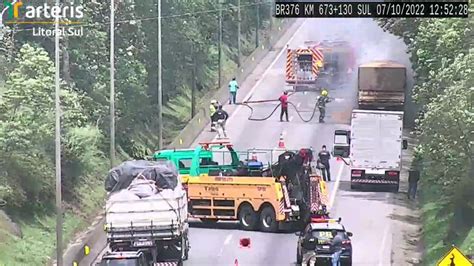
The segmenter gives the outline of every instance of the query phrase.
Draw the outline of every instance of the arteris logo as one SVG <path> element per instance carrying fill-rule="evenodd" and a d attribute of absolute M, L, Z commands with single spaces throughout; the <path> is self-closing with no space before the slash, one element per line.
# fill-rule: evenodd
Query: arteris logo
<path fill-rule="evenodd" d="M 47 3 L 40 5 L 29 5 L 20 0 L 4 0 L 3 4 L 4 6 L 1 15 L 8 11 L 8 20 L 4 24 L 55 24 L 55 18 L 73 20 L 83 18 L 83 7 L 80 5 L 75 5 L 72 3 L 67 5 L 57 6 L 52 6 Z M 68 22 L 61 21 L 60 24 L 76 24 L 80 21 L 66 21 Z"/>

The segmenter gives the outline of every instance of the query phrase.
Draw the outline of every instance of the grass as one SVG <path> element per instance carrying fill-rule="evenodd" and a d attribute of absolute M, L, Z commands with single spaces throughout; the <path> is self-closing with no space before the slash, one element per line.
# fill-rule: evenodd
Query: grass
<path fill-rule="evenodd" d="M 446 242 L 452 223 L 454 214 L 452 210 L 446 211 L 447 208 L 441 207 L 446 204 L 439 196 L 439 191 L 434 187 L 428 187 L 422 192 L 423 232 L 423 241 L 426 248 L 423 260 L 423 264 L 428 266 L 435 265 L 451 248 L 452 243 L 459 248 L 466 255 L 472 255 L 474 252 L 474 230 L 471 228 L 466 235 L 462 235 L 451 243 Z M 463 229 L 457 227 L 456 232 Z M 464 222 L 469 223 L 469 221 Z"/>
<path fill-rule="evenodd" d="M 55 215 L 49 216 L 35 216 L 28 221 L 24 221 L 18 224 L 22 230 L 22 239 L 2 230 L 6 226 L 0 221 L 0 266 L 17 266 L 44 265 L 54 257 L 56 241 L 55 224 L 56 224 Z M 74 237 L 75 233 L 82 230 L 90 225 L 90 219 L 101 208 L 105 194 L 103 188 L 103 184 L 96 179 L 90 178 L 87 182 L 77 189 L 80 200 L 81 209 L 76 208 L 68 210 L 64 215 L 63 242 L 67 243 Z"/>

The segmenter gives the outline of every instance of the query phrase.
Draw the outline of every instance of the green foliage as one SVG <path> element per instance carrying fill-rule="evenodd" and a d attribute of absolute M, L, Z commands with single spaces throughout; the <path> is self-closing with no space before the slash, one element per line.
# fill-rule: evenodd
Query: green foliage
<path fill-rule="evenodd" d="M 0 164 L 4 170 L 2 177 L 5 182 L 5 187 L 10 188 L 4 197 L 10 205 L 19 208 L 31 207 L 35 205 L 48 207 L 53 198 L 54 186 L 54 150 L 53 146 L 54 132 L 54 72 L 54 67 L 48 55 L 43 49 L 34 47 L 27 44 L 21 48 L 18 60 L 18 67 L 10 73 L 6 85 L 6 89 L 0 104 L 0 148 L 2 152 L 0 156 Z M 61 97 L 62 106 L 63 138 L 63 181 L 67 188 L 72 187 L 80 181 L 78 177 L 94 168 L 90 164 L 101 156 L 97 148 L 101 133 L 87 126 L 80 95 L 71 90 L 63 90 Z"/>
<path fill-rule="evenodd" d="M 474 200 L 472 196 L 474 184 L 473 176 L 474 112 L 473 106 L 474 92 L 474 77 L 473 73 L 474 61 L 472 18 L 468 19 L 390 19 L 380 20 L 381 26 L 392 33 L 405 38 L 416 75 L 416 83 L 414 89 L 414 98 L 422 107 L 422 111 L 417 121 L 417 131 L 420 141 L 416 151 L 422 158 L 423 163 L 421 180 L 422 190 L 424 233 L 425 246 L 427 247 L 425 262 L 431 266 L 453 243 L 470 249 L 474 241 L 472 231 L 474 223 Z"/>
<path fill-rule="evenodd" d="M 30 30 L 19 25 L 10 25 L 11 33 L 1 28 L 0 57 L 0 200 L 7 200 L 6 210 L 23 228 L 24 239 L 13 238 L 4 242 L 15 242 L 15 245 L 0 246 L 0 264 L 15 265 L 27 264 L 42 265 L 51 252 L 54 242 L 52 226 L 54 221 L 49 212 L 53 211 L 55 187 L 55 152 L 54 145 L 55 131 L 54 86 L 55 68 L 51 59 L 54 53 L 54 38 L 32 36 Z M 103 204 L 103 180 L 108 166 L 110 123 L 109 110 L 110 88 L 109 56 L 110 6 L 109 2 L 85 0 L 81 2 L 84 8 L 84 37 L 63 37 L 60 43 L 61 53 L 61 145 L 63 201 L 68 213 L 67 231 L 71 233 L 81 227 Z M 116 1 L 115 22 L 115 112 L 117 160 L 141 158 L 154 152 L 158 144 L 157 98 L 158 51 L 157 40 L 157 1 L 147 0 Z M 218 87 L 218 11 L 215 0 L 162 1 L 162 80 L 164 111 L 164 144 L 169 143 L 191 118 L 191 83 L 194 78 L 197 84 L 197 102 L 209 100 L 199 98 Z M 222 5 L 223 23 L 222 47 L 223 75 L 228 75 L 236 69 L 237 54 L 237 0 L 231 0 Z M 254 50 L 257 25 L 257 9 L 254 0 L 241 0 L 242 9 L 241 30 L 242 55 L 248 55 Z M 260 43 L 264 43 L 269 28 L 270 2 L 260 3 L 259 24 Z"/>

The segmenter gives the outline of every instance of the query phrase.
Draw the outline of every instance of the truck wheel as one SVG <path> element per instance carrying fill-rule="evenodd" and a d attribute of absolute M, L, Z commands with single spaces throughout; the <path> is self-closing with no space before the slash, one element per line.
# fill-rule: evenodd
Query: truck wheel
<path fill-rule="evenodd" d="M 246 204 L 240 207 L 238 215 L 239 220 L 241 228 L 244 230 L 250 231 L 251 230 L 255 230 L 256 226 L 258 222 L 258 216 L 250 205 Z"/>
<path fill-rule="evenodd" d="M 271 206 L 265 206 L 262 210 L 260 214 L 260 227 L 262 231 L 267 232 L 276 232 L 278 229 L 278 223 L 276 220 L 276 216 L 275 212 Z"/>

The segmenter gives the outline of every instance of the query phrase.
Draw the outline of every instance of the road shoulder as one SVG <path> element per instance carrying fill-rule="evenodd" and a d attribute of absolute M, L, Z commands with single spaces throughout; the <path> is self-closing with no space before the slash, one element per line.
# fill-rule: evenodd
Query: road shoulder
<path fill-rule="evenodd" d="M 404 138 L 408 139 L 409 146 L 402 156 L 402 166 L 403 166 L 400 183 L 400 192 L 393 197 L 393 203 L 395 206 L 392 215 L 392 242 L 391 265 L 421 265 L 421 261 L 423 253 L 421 218 L 421 212 L 417 200 L 410 200 L 407 198 L 408 184 L 408 171 L 411 163 L 415 145 L 416 145 L 416 141 L 407 130 L 404 134 Z"/>

